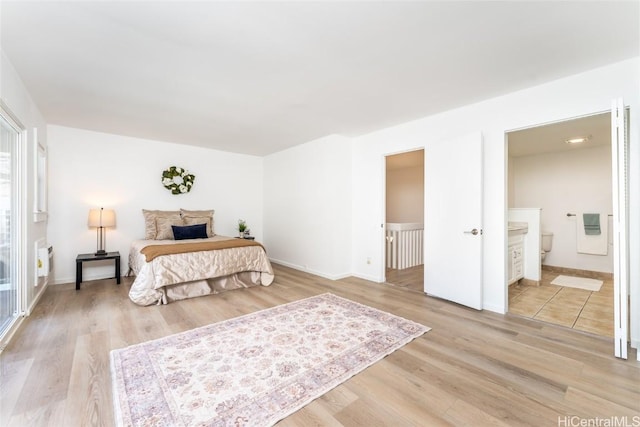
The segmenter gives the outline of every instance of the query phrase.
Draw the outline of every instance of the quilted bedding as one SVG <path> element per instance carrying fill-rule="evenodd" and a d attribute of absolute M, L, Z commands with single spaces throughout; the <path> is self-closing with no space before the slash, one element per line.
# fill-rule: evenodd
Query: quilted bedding
<path fill-rule="evenodd" d="M 129 269 L 137 276 L 129 292 L 130 299 L 137 304 L 144 305 L 167 303 L 171 301 L 256 285 L 268 286 L 273 282 L 274 276 L 270 262 L 262 246 L 235 247 L 224 249 L 172 254 L 159 256 L 148 263 L 141 251 L 145 246 L 162 244 L 193 243 L 204 239 L 178 241 L 170 240 L 137 240 L 132 243 L 129 255 Z M 216 241 L 228 240 L 234 238 L 218 235 L 205 240 Z"/>

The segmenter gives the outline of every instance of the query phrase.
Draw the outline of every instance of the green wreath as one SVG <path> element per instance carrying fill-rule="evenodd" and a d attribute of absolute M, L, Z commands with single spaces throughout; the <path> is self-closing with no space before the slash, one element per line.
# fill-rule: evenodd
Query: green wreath
<path fill-rule="evenodd" d="M 172 166 L 162 172 L 162 183 L 166 189 L 170 190 L 172 194 L 181 194 L 188 193 L 191 189 L 194 183 L 195 175 L 188 173 L 184 168 Z"/>

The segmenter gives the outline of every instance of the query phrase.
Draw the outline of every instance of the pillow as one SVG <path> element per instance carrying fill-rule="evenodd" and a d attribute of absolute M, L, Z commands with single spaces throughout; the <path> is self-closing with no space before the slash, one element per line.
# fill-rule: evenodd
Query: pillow
<path fill-rule="evenodd" d="M 190 210 L 180 209 L 181 215 L 186 224 L 190 225 L 203 223 L 207 224 L 207 236 L 211 237 L 215 236 L 214 225 L 214 210 Z"/>
<path fill-rule="evenodd" d="M 204 224 L 206 229 L 207 237 L 213 237 L 212 228 L 211 224 L 213 220 L 209 217 L 192 217 L 188 216 L 183 218 L 184 224 L 187 225 L 193 225 Z"/>
<path fill-rule="evenodd" d="M 156 240 L 173 240 L 174 238 L 172 226 L 183 226 L 184 224 L 181 218 L 176 219 L 172 217 L 157 217 L 156 220 L 156 225 L 157 233 L 155 237 Z"/>
<path fill-rule="evenodd" d="M 151 240 L 156 239 L 157 232 L 156 223 L 156 218 L 163 217 L 167 217 L 172 218 L 176 220 L 180 220 L 180 211 L 170 211 L 152 210 L 148 210 L 142 209 L 143 214 L 145 222 L 145 240 Z"/>
<path fill-rule="evenodd" d="M 207 238 L 206 226 L 205 222 L 201 224 L 181 226 L 172 225 L 173 235 L 175 240 L 198 239 Z"/>

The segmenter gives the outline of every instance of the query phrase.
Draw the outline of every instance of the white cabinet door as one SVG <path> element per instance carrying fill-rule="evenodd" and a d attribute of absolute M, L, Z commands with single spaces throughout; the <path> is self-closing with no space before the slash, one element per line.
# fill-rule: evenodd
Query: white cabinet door
<path fill-rule="evenodd" d="M 425 250 L 424 273 L 424 290 L 428 294 L 477 309 L 482 309 L 482 134 L 477 132 L 457 138 L 428 144 L 425 150 L 425 221 L 424 232 Z"/>

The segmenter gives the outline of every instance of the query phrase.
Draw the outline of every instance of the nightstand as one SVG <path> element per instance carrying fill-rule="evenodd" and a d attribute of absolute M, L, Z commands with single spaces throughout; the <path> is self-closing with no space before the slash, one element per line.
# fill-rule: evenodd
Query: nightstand
<path fill-rule="evenodd" d="M 97 255 L 93 253 L 85 254 L 79 254 L 76 259 L 76 290 L 80 290 L 80 285 L 82 281 L 82 273 L 83 275 L 82 266 L 83 262 L 87 262 L 107 260 L 115 260 L 115 276 L 118 286 L 121 282 L 120 265 L 120 261 L 121 257 L 119 252 L 118 251 L 114 252 L 109 252 L 104 255 Z"/>

